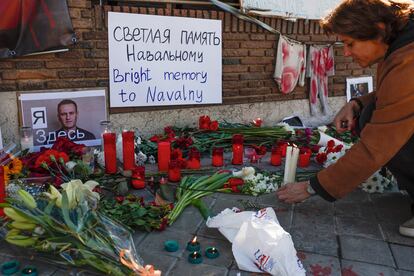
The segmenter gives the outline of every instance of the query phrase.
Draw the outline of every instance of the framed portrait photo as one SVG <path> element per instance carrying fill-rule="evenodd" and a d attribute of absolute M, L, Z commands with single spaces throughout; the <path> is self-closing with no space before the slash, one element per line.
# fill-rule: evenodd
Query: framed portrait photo
<path fill-rule="evenodd" d="M 366 76 L 368 77 L 348 78 L 346 80 L 347 86 L 346 90 L 347 100 L 348 101 L 352 98 L 359 97 L 367 94 L 372 92 L 373 90 L 373 77 L 371 76 Z"/>
<path fill-rule="evenodd" d="M 43 147 L 48 147 L 52 146 L 58 137 L 66 137 L 72 141 L 90 146 L 96 146 L 101 144 L 101 137 L 100 122 L 107 120 L 108 116 L 107 101 L 107 94 L 106 89 L 100 88 L 95 89 L 79 89 L 75 90 L 41 91 L 18 94 L 19 112 L 19 119 L 22 126 L 31 127 L 33 131 L 33 150 L 36 151 Z"/>

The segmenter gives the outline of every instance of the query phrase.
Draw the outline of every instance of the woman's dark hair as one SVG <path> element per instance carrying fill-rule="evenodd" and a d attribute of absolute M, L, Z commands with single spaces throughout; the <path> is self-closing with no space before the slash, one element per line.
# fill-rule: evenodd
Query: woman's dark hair
<path fill-rule="evenodd" d="M 414 2 L 410 0 L 344 0 L 341 4 L 332 11 L 329 15 L 322 19 L 320 24 L 324 31 L 329 34 L 336 34 L 345 35 L 360 40 L 370 40 L 380 38 L 387 44 L 391 43 L 406 24 L 414 8 Z M 380 28 L 378 23 L 384 23 L 385 29 Z"/>

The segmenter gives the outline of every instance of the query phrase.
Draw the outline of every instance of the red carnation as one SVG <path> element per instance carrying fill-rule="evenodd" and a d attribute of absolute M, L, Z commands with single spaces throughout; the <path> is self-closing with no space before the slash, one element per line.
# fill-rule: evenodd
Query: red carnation
<path fill-rule="evenodd" d="M 327 148 L 333 148 L 335 145 L 335 141 L 333 140 L 329 140 L 327 144 Z"/>

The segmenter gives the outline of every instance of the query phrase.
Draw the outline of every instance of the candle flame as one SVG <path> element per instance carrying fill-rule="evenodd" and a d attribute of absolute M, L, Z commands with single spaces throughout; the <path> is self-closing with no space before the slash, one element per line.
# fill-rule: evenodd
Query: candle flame
<path fill-rule="evenodd" d="M 197 236 L 195 236 L 191 242 L 192 243 L 196 243 L 197 241 Z M 195 251 L 194 253 L 196 253 Z"/>

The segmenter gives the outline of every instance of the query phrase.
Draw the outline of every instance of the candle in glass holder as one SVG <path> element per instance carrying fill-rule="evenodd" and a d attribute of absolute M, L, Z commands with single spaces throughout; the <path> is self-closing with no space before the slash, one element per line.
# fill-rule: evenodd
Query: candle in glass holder
<path fill-rule="evenodd" d="M 287 142 L 281 141 L 282 142 L 278 142 L 277 145 L 280 149 L 280 150 L 282 157 L 286 157 L 286 155 L 288 144 Z"/>
<path fill-rule="evenodd" d="M 191 148 L 189 154 L 187 165 L 188 169 L 200 169 L 201 166 L 200 161 L 200 152 L 195 148 Z"/>
<path fill-rule="evenodd" d="M 24 126 L 20 128 L 20 139 L 21 149 L 23 150 L 28 149 L 30 152 L 34 144 L 33 135 L 33 131 L 31 127 L 28 127 Z"/>
<path fill-rule="evenodd" d="M 123 165 L 123 169 L 126 170 L 133 170 L 135 166 L 135 135 L 134 131 L 123 131 L 122 133 L 122 137 Z"/>
<path fill-rule="evenodd" d="M 280 148 L 279 148 L 275 146 L 275 147 L 272 148 L 271 155 L 271 165 L 276 166 L 280 166 L 281 164 L 282 155 L 281 154 Z"/>
<path fill-rule="evenodd" d="M 243 135 L 239 134 L 234 134 L 232 140 L 232 150 L 233 154 L 232 163 L 234 165 L 242 165 L 243 163 L 243 151 L 244 153 L 243 144 Z"/>
<path fill-rule="evenodd" d="M 198 264 L 202 263 L 203 259 L 202 261 L 202 255 L 198 252 L 195 251 L 195 252 L 190 253 L 188 257 L 188 261 L 193 264 Z"/>
<path fill-rule="evenodd" d="M 163 141 L 158 143 L 158 170 L 161 171 L 168 171 L 168 168 L 171 157 L 171 146 L 170 142 Z"/>
<path fill-rule="evenodd" d="M 179 182 L 181 179 L 181 169 L 177 160 L 172 160 L 169 162 L 168 175 L 168 180 L 172 182 Z"/>
<path fill-rule="evenodd" d="M 199 129 L 207 129 L 207 131 L 210 127 L 210 123 L 211 121 L 209 116 L 203 115 L 201 117 L 200 115 L 199 122 Z"/>
<path fill-rule="evenodd" d="M 131 184 L 134 189 L 143 189 L 145 186 L 145 166 L 136 166 L 132 171 Z"/>
<path fill-rule="evenodd" d="M 0 166 L 0 203 L 4 203 L 5 201 L 6 194 L 5 191 L 4 171 L 4 167 L 2 166 Z M 0 217 L 3 217 L 4 215 L 3 207 L 2 209 L 0 206 Z"/>
<path fill-rule="evenodd" d="M 103 137 L 104 150 L 105 166 L 105 172 L 109 174 L 115 174 L 117 171 L 116 160 L 116 133 L 109 132 L 111 133 L 103 133 L 102 137 Z"/>
<path fill-rule="evenodd" d="M 197 241 L 197 237 L 195 236 L 192 240 L 187 243 L 187 247 L 186 248 L 187 250 L 192 252 L 195 251 L 199 251 L 201 247 L 199 242 Z"/>
<path fill-rule="evenodd" d="M 298 167 L 305 168 L 303 167 L 308 167 L 310 165 L 310 161 L 311 155 L 309 152 L 303 152 L 299 154 Z"/>
<path fill-rule="evenodd" d="M 212 166 L 219 167 L 223 166 L 224 164 L 223 153 L 224 149 L 220 147 L 214 147 L 212 150 Z"/>

